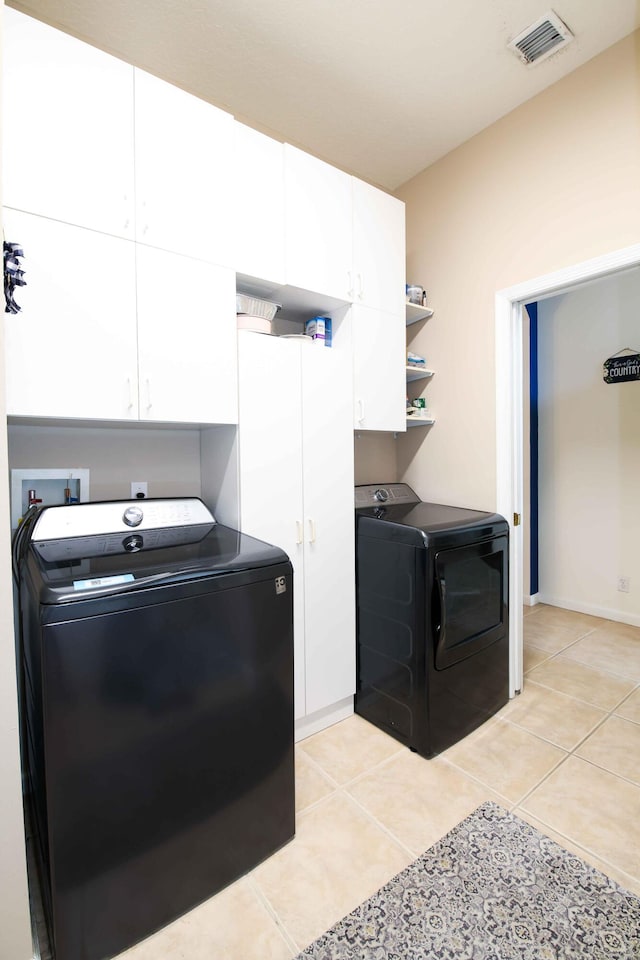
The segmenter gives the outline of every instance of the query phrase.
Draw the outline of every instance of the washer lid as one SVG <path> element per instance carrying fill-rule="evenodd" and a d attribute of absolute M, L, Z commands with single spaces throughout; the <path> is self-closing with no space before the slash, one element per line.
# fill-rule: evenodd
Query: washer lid
<path fill-rule="evenodd" d="M 183 540 L 178 543 L 158 542 L 155 531 L 105 536 L 103 542 L 115 537 L 120 541 L 118 551 L 107 549 L 77 557 L 45 558 L 33 542 L 26 558 L 26 567 L 41 603 L 56 604 L 133 592 L 247 571 L 258 571 L 266 567 L 287 562 L 289 558 L 281 549 L 220 524 L 214 524 L 196 540 Z M 128 552 L 122 540 L 138 536 L 144 541 L 138 550 Z M 71 540 L 51 542 L 61 544 L 75 542 Z"/>

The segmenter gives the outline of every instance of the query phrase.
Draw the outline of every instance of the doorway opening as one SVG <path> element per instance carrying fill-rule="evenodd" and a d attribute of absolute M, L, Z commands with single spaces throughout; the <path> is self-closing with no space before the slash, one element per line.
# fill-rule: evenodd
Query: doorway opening
<path fill-rule="evenodd" d="M 510 657 L 510 696 L 523 689 L 523 582 L 524 554 L 522 516 L 524 500 L 523 454 L 525 441 L 523 424 L 524 406 L 523 371 L 524 345 L 523 341 L 524 313 L 526 305 L 563 293 L 589 282 L 640 265 L 640 243 L 522 283 L 496 292 L 495 304 L 496 410 L 496 508 L 510 523 L 509 601 Z"/>

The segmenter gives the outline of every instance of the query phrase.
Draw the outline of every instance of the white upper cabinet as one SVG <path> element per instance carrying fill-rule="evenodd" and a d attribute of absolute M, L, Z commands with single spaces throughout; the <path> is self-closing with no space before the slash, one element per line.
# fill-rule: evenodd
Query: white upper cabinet
<path fill-rule="evenodd" d="M 168 422 L 237 423 L 237 382 L 235 292 L 235 273 L 230 269 L 138 244 L 137 253 L 137 301 L 139 368 L 139 415 L 142 420 Z"/>
<path fill-rule="evenodd" d="M 354 302 L 404 317 L 405 287 L 405 206 L 402 201 L 353 177 L 353 246 Z"/>
<path fill-rule="evenodd" d="M 23 247 L 26 286 L 17 288 L 15 297 L 22 312 L 5 316 L 7 413 L 11 415 L 61 418 L 200 423 L 237 423 L 237 386 L 235 296 L 235 274 L 231 270 L 78 227 L 8 209 L 4 214 L 5 234 Z"/>
<path fill-rule="evenodd" d="M 3 85 L 3 203 L 7 206 L 126 238 L 134 237 L 134 212 L 133 67 L 10 8 L 4 6 Z"/>
<path fill-rule="evenodd" d="M 277 141 L 239 122 L 234 122 L 234 164 L 236 188 L 234 206 L 235 249 L 236 253 L 235 266 L 237 272 L 250 277 L 263 279 L 278 285 L 285 284 L 284 197 L 284 145 Z"/>
<path fill-rule="evenodd" d="M 337 299 L 403 315 L 405 295 L 405 206 L 398 199 L 285 143 L 285 238 L 286 278 L 288 284 L 321 293 Z"/>
<path fill-rule="evenodd" d="M 140 70 L 135 69 L 136 238 L 139 242 L 226 266 L 234 266 L 235 256 L 232 239 L 233 209 L 233 117 L 224 111 Z"/>
<path fill-rule="evenodd" d="M 345 301 L 353 299 L 352 242 L 352 178 L 343 172 L 290 145 L 285 143 L 285 237 L 286 279 L 288 284 Z"/>
<path fill-rule="evenodd" d="M 25 254 L 22 264 L 27 285 L 16 289 L 15 299 L 22 309 L 17 315 L 5 314 L 5 343 L 7 406 L 8 415 L 110 419 L 136 419 L 138 415 L 137 353 L 135 303 L 135 252 L 133 243 L 104 234 L 12 210 L 4 210 L 4 228 L 7 239 L 21 244 Z"/>

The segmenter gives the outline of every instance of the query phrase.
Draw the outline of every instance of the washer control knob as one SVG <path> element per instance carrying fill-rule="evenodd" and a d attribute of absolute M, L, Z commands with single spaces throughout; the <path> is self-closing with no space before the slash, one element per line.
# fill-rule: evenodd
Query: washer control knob
<path fill-rule="evenodd" d="M 374 499 L 379 502 L 384 502 L 388 501 L 389 497 L 389 491 L 383 488 L 379 488 L 374 493 Z"/>
<path fill-rule="evenodd" d="M 123 515 L 123 520 L 126 525 L 130 527 L 137 527 L 142 521 L 143 517 L 143 513 L 142 509 L 136 506 L 130 506 L 125 511 Z"/>

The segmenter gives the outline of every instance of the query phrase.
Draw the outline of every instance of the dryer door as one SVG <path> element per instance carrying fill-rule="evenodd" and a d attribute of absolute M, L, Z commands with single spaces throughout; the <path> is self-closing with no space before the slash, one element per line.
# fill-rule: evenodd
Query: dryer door
<path fill-rule="evenodd" d="M 508 629 L 508 536 L 501 536 L 490 540 L 439 551 L 435 554 L 433 618 L 433 635 L 435 639 L 435 668 L 441 671 L 473 655 L 506 636 Z"/>

